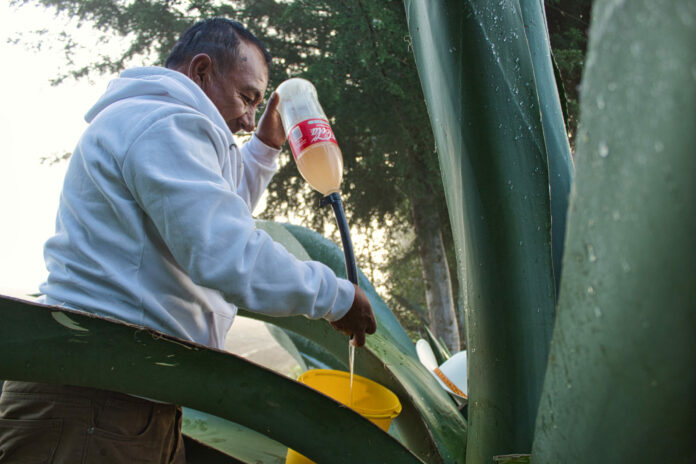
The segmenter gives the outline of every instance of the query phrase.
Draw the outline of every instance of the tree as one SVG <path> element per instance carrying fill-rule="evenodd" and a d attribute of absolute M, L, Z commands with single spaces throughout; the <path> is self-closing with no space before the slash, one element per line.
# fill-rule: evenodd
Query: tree
<path fill-rule="evenodd" d="M 555 59 L 558 66 L 567 100 L 567 124 L 568 134 L 571 146 L 575 146 L 575 138 L 579 117 L 579 110 L 578 97 L 587 46 L 587 36 L 589 25 L 592 0 L 546 0 L 545 9 L 550 39 Z"/>
<path fill-rule="evenodd" d="M 25 0 L 17 3 L 39 3 L 94 26 L 104 34 L 103 43 L 112 35 L 129 38 L 130 45 L 119 55 L 105 56 L 84 66 L 75 66 L 59 78 L 82 77 L 92 72 L 117 72 L 139 56 L 153 56 L 161 63 L 179 34 L 198 18 L 214 16 L 234 17 L 247 24 L 267 45 L 276 58 L 271 77 L 271 87 L 290 76 L 300 75 L 314 82 L 326 112 L 330 115 L 344 155 L 345 172 L 343 193 L 351 222 L 364 230 L 375 217 L 385 222 L 410 224 L 415 237 L 396 258 L 409 254 L 409 249 L 417 250 L 422 270 L 424 289 L 432 329 L 452 351 L 458 351 L 460 346 L 453 288 L 447 256 L 449 228 L 435 147 L 409 43 L 403 5 L 399 0 L 383 0 L 379 2 L 299 0 L 290 3 L 267 0 L 252 2 L 235 1 L 222 4 L 206 0 L 185 2 L 136 2 L 73 0 Z M 268 216 L 277 213 L 299 215 L 305 224 L 321 229 L 328 218 L 327 212 L 317 210 L 318 194 L 308 192 L 286 152 L 281 162 L 281 170 L 270 187 Z M 76 45 L 66 36 L 66 53 Z"/>

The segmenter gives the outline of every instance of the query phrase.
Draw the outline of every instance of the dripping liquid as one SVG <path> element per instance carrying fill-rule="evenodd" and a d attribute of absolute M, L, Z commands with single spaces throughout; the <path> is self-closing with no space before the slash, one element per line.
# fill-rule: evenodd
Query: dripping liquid
<path fill-rule="evenodd" d="M 355 351 L 355 347 L 349 340 L 349 363 L 350 371 L 349 402 L 348 406 L 351 407 L 353 406 L 353 388 L 354 366 Z"/>

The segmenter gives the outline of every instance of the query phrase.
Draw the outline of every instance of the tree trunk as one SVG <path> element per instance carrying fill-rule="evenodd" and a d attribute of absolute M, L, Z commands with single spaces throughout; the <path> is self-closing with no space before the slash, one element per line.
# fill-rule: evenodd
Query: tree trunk
<path fill-rule="evenodd" d="M 426 292 L 426 300 L 430 322 L 430 327 L 436 337 L 441 338 L 452 354 L 460 351 L 460 341 L 449 268 L 447 261 L 438 212 L 433 200 L 433 195 L 412 195 L 410 199 L 411 209 Z"/>

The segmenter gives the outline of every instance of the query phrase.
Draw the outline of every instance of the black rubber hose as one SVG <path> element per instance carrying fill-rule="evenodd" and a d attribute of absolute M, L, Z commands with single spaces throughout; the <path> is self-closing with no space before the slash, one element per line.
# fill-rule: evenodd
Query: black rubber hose
<path fill-rule="evenodd" d="M 330 204 L 334 212 L 341 237 L 345 258 L 347 279 L 358 286 L 358 275 L 354 252 L 349 229 L 345 215 L 340 194 L 338 192 L 334 192 L 325 197 L 321 201 L 321 207 Z"/>

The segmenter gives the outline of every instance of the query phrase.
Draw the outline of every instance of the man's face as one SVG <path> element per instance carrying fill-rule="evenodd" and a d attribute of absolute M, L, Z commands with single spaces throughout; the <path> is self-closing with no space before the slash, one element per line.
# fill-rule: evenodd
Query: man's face
<path fill-rule="evenodd" d="M 237 59 L 230 72 L 214 74 L 209 85 L 202 89 L 215 105 L 221 114 L 231 132 L 235 133 L 241 130 L 252 132 L 255 127 L 255 118 L 256 110 L 263 98 L 268 84 L 268 71 L 262 52 L 255 46 L 242 41 L 239 46 L 239 53 Z"/>

